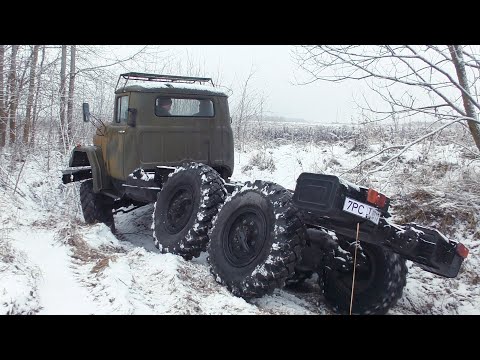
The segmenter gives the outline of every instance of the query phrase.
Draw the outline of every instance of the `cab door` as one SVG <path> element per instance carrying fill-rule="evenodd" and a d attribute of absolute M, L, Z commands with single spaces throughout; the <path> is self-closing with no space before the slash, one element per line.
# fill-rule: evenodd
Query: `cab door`
<path fill-rule="evenodd" d="M 107 147 L 106 152 L 107 158 L 106 160 L 107 170 L 110 176 L 118 180 L 125 180 L 124 174 L 125 140 L 125 136 L 127 128 L 127 124 L 129 100 L 129 95 L 124 95 L 116 97 L 114 120 L 107 129 Z"/>

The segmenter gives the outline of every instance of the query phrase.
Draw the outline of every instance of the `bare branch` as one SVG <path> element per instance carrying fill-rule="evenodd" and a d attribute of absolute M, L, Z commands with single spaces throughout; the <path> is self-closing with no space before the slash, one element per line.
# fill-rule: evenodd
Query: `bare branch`
<path fill-rule="evenodd" d="M 383 170 L 386 166 L 399 157 L 404 153 L 411 147 L 416 144 L 432 136 L 441 131 L 447 127 L 461 121 L 473 121 L 477 123 L 480 123 L 478 120 L 467 117 L 460 117 L 455 120 L 444 125 L 437 129 L 436 129 L 405 145 L 401 151 L 379 167 L 368 172 L 366 174 L 360 181 L 362 181 L 368 176 L 376 172 Z"/>
<path fill-rule="evenodd" d="M 477 108 L 480 109 L 480 106 L 465 88 L 461 86 L 458 82 L 453 79 L 452 76 L 442 69 L 432 63 L 421 55 L 418 55 L 420 60 L 424 61 L 426 63 L 449 79 L 450 82 L 461 91 L 464 95 L 468 97 Z M 413 53 L 417 54 L 414 49 L 407 45 L 407 48 L 411 50 Z"/>
<path fill-rule="evenodd" d="M 391 146 L 384 149 L 371 156 L 366 159 L 363 160 L 354 167 L 341 173 L 340 176 L 341 176 L 354 170 L 358 168 L 365 163 L 370 160 L 378 156 L 387 151 L 395 149 L 402 149 L 407 145 L 398 145 L 396 146 Z"/>
<path fill-rule="evenodd" d="M 144 52 L 147 47 L 148 46 L 144 46 L 143 48 L 138 51 L 134 54 L 124 59 L 121 59 L 112 63 L 104 65 L 93 66 L 88 68 L 79 69 L 79 70 L 75 72 L 75 75 L 85 72 L 96 70 L 113 66 L 121 64 L 133 59 L 139 55 L 140 54 Z"/>

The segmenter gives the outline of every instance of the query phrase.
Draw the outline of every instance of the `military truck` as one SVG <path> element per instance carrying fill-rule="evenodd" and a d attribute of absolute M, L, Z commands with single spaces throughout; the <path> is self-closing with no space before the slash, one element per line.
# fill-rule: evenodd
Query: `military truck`
<path fill-rule="evenodd" d="M 315 274 L 326 302 L 338 313 L 371 314 L 385 314 L 400 298 L 407 279 L 406 260 L 411 260 L 427 271 L 446 277 L 456 277 L 469 250 L 462 244 L 448 239 L 437 230 L 413 224 L 398 225 L 389 221 L 390 199 L 377 191 L 350 183 L 334 175 L 303 173 L 298 178 L 295 190 L 288 190 L 275 183 L 259 180 L 243 183 L 231 181 L 234 165 L 234 146 L 227 96 L 216 88 L 210 78 L 134 73 L 120 74 L 115 91 L 114 115 L 112 121 L 98 126 L 91 146 L 75 146 L 63 176 L 63 183 L 80 181 L 80 199 L 86 223 L 102 222 L 114 229 L 114 213 L 130 211 L 153 202 L 153 239 L 160 252 L 177 254 L 189 261 L 207 250 L 211 272 L 217 282 L 226 286 L 234 295 L 249 299 L 272 293 L 277 288 L 300 283 Z M 83 104 L 84 121 L 98 120 L 90 113 L 88 104 Z M 129 80 L 143 81 L 144 85 L 128 85 Z"/>

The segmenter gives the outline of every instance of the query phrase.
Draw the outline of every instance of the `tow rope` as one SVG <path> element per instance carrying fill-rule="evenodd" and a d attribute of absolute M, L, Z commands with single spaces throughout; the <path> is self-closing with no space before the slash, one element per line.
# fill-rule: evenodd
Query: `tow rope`
<path fill-rule="evenodd" d="M 351 292 L 350 311 L 350 315 L 352 315 L 352 310 L 354 291 L 355 276 L 356 270 L 356 263 L 357 251 L 359 244 L 359 227 L 360 223 L 357 223 L 356 241 L 355 246 L 355 250 L 353 268 L 352 285 Z"/>

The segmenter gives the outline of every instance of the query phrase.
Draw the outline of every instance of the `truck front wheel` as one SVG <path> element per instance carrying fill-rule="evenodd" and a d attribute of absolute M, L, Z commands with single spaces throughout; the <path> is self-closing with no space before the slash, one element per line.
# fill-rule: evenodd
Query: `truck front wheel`
<path fill-rule="evenodd" d="M 113 232 L 115 228 L 113 214 L 113 201 L 109 198 L 102 194 L 97 194 L 93 192 L 93 184 L 92 180 L 88 180 L 81 183 L 80 188 L 80 198 L 83 215 L 86 223 L 91 224 L 98 222 L 104 223 L 111 228 Z"/>

